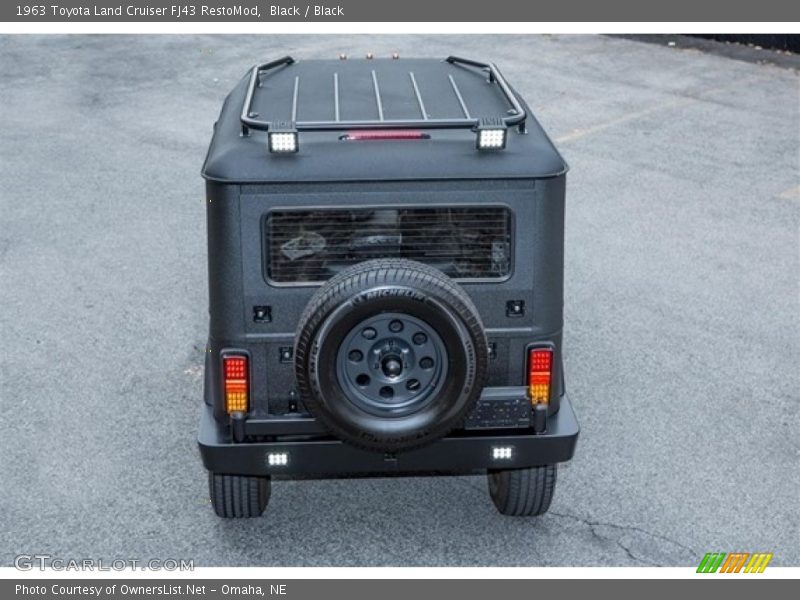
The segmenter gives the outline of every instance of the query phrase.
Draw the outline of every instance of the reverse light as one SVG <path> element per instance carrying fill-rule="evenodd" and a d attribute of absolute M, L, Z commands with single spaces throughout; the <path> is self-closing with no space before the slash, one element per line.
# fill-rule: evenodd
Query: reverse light
<path fill-rule="evenodd" d="M 513 454 L 513 448 L 509 446 L 504 447 L 492 447 L 492 458 L 496 460 L 508 460 L 512 458 Z"/>
<path fill-rule="evenodd" d="M 532 404 L 549 404 L 552 369 L 552 360 L 553 352 L 552 348 L 531 348 L 528 354 L 528 394 Z"/>
<path fill-rule="evenodd" d="M 292 123 L 273 123 L 268 132 L 268 148 L 270 153 L 288 154 L 298 152 L 299 148 L 298 132 Z"/>
<path fill-rule="evenodd" d="M 227 355 L 223 357 L 223 371 L 225 404 L 226 412 L 230 414 L 236 412 L 247 412 L 249 407 L 249 378 L 248 361 L 247 356 L 241 355 Z"/>
<path fill-rule="evenodd" d="M 279 453 L 268 453 L 267 457 L 267 461 L 269 466 L 286 466 L 288 463 L 288 453 L 283 452 Z"/>

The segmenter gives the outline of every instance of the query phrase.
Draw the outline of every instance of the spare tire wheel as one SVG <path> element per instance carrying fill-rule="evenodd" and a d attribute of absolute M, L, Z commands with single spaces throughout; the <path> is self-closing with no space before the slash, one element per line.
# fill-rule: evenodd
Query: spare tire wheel
<path fill-rule="evenodd" d="M 328 281 L 313 295 L 300 320 L 295 349 L 295 367 L 299 393 L 307 408 L 335 437 L 361 448 L 384 452 L 408 450 L 435 441 L 460 425 L 477 401 L 485 381 L 488 355 L 484 329 L 476 309 L 463 289 L 439 270 L 414 261 L 398 259 L 381 259 L 367 261 L 346 269 Z"/>

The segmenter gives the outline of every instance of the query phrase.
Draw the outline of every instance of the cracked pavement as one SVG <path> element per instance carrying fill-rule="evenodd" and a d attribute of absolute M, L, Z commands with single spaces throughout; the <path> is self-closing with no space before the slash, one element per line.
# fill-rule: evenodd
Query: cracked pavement
<path fill-rule="evenodd" d="M 800 565 L 800 476 L 799 361 L 800 83 L 796 69 L 739 61 L 694 50 L 603 36 L 30 36 L 0 36 L 0 131 L 0 337 L 5 348 L 0 356 L 0 564 L 10 564 L 16 554 L 46 552 L 61 557 L 194 558 L 197 565 L 438 566 L 477 565 L 696 565 L 708 551 L 773 551 L 773 565 Z M 206 329 L 205 215 L 200 167 L 223 96 L 252 63 L 289 53 L 298 57 L 362 56 L 367 50 L 381 56 L 461 55 L 495 61 L 532 107 L 569 162 L 566 250 L 565 346 L 567 386 L 583 429 L 574 460 L 561 468 L 551 513 L 538 520 L 500 517 L 491 505 L 483 477 L 276 481 L 270 506 L 263 519 L 227 523 L 213 516 L 195 443 Z"/>

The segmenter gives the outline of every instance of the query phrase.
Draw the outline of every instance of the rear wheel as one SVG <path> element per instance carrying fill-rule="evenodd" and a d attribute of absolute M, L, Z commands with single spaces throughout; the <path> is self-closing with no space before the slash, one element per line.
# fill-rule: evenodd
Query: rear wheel
<path fill-rule="evenodd" d="M 528 468 L 492 471 L 488 472 L 488 481 L 489 493 L 498 511 L 502 514 L 510 516 L 537 516 L 546 513 L 551 503 L 555 488 L 557 473 L 556 464 Z"/>
<path fill-rule="evenodd" d="M 271 481 L 269 477 L 262 477 L 235 475 L 231 475 L 209 472 L 209 490 L 211 502 L 215 512 L 219 517 L 228 518 L 245 518 L 262 516 L 271 494 Z"/>

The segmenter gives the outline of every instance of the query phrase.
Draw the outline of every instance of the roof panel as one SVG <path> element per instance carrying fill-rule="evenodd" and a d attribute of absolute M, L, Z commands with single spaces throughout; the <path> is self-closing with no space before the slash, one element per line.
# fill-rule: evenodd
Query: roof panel
<path fill-rule="evenodd" d="M 266 132 L 252 130 L 248 136 L 242 136 L 240 118 L 250 78 L 245 76 L 228 96 L 217 124 L 203 173 L 209 179 L 240 182 L 335 181 L 517 177 L 545 177 L 563 173 L 567 166 L 521 99 L 527 113 L 527 134 L 510 128 L 507 150 L 495 153 L 482 153 L 475 149 L 475 134 L 469 130 L 430 130 L 430 140 L 344 142 L 339 139 L 342 132 L 300 132 L 300 152 L 289 156 L 269 155 L 266 146 Z M 369 60 L 314 60 L 297 62 L 262 74 L 251 105 L 251 114 L 264 121 L 335 121 L 337 104 L 340 120 L 423 119 L 421 105 L 430 119 L 462 119 L 465 107 L 471 118 L 508 116 L 509 101 L 480 69 L 433 59 Z"/>

